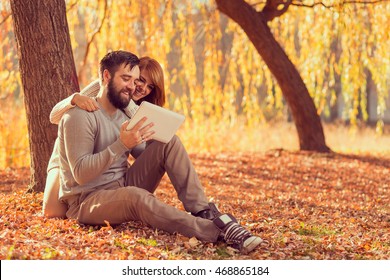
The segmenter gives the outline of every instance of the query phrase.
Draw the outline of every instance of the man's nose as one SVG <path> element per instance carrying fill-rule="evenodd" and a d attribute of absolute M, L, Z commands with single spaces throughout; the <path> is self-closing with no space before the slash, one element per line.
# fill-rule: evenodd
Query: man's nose
<path fill-rule="evenodd" d="M 136 86 L 134 81 L 130 81 L 132 82 L 129 82 L 127 86 L 129 90 L 130 89 L 133 93 L 135 90 Z"/>

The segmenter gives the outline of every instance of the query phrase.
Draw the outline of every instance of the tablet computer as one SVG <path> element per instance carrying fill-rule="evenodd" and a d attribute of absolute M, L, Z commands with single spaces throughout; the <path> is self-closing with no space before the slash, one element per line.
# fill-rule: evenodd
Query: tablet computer
<path fill-rule="evenodd" d="M 154 122 L 154 126 L 150 129 L 156 132 L 152 135 L 152 139 L 160 141 L 164 143 L 169 142 L 178 129 L 185 120 L 185 116 L 162 107 L 153 104 L 149 102 L 143 101 L 131 119 L 126 129 L 129 130 L 140 120 L 144 117 L 148 118 L 147 119 L 144 125 Z"/>

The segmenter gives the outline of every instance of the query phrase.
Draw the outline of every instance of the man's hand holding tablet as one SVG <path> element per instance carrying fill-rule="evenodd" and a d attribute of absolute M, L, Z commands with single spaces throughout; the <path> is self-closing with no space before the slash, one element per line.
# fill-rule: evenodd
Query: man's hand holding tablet
<path fill-rule="evenodd" d="M 132 130 L 133 127 L 138 126 L 141 131 L 140 135 L 145 139 L 143 141 L 149 140 L 150 138 L 165 143 L 169 142 L 180 126 L 185 120 L 185 116 L 161 107 L 148 102 L 144 101 L 130 120 L 127 126 L 126 130 Z M 153 132 L 155 133 L 149 135 L 150 131 L 149 130 L 153 125 Z M 146 135 L 142 134 L 142 129 Z M 140 123 L 141 120 L 145 120 Z"/>

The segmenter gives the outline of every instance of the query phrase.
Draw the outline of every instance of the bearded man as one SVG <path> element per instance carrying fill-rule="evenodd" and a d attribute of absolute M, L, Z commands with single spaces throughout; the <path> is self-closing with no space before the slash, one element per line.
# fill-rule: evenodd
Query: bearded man
<path fill-rule="evenodd" d="M 153 133 L 153 123 L 145 125 L 146 118 L 139 121 L 131 130 L 127 130 L 128 118 L 122 110 L 129 104 L 140 74 L 138 57 L 130 52 L 116 51 L 107 54 L 100 62 L 101 87 L 96 99 L 100 109 L 92 112 L 88 112 L 77 107 L 71 109 L 64 114 L 59 125 L 60 191 L 60 199 L 69 207 L 65 215 L 83 224 L 96 225 L 105 225 L 105 220 L 113 225 L 131 221 L 141 221 L 153 228 L 161 229 L 170 233 L 178 233 L 207 242 L 221 240 L 247 254 L 260 244 L 261 238 L 255 236 L 238 224 L 236 219 L 231 214 L 222 214 L 213 206 L 208 203 L 204 191 L 187 153 L 179 138 L 175 136 L 167 143 L 151 140 Z M 156 198 L 153 194 L 166 171 L 186 211 L 196 214 L 190 215 L 186 212 L 164 203 Z M 127 159 L 132 148 L 143 142 L 147 142 L 145 150 L 129 168 Z"/>

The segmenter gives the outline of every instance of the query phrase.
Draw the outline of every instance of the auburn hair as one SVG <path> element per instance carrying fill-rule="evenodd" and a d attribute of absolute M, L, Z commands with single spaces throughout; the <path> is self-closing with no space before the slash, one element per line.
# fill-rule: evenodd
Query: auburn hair
<path fill-rule="evenodd" d="M 154 86 L 153 90 L 146 96 L 137 101 L 136 103 L 139 104 L 143 101 L 147 101 L 151 103 L 155 104 L 162 107 L 165 103 L 165 92 L 164 79 L 163 70 L 160 64 L 154 59 L 146 56 L 140 58 L 140 64 L 139 62 L 140 71 L 147 71 L 151 79 L 151 82 Z"/>

